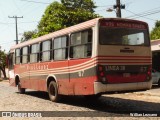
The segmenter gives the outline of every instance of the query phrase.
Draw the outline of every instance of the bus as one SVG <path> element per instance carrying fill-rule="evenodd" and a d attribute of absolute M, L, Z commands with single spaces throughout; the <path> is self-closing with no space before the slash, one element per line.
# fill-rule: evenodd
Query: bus
<path fill-rule="evenodd" d="M 152 84 L 151 79 L 151 72 L 152 62 L 149 32 L 147 23 L 140 21 L 127 19 L 117 18 L 97 18 L 66 28 L 62 29 L 46 35 L 24 42 L 11 47 L 9 54 L 9 81 L 11 86 L 17 86 L 20 93 L 25 93 L 25 89 L 33 89 L 39 91 L 44 91 L 48 92 L 50 100 L 55 102 L 58 101 L 61 95 L 83 95 L 87 98 L 97 98 L 104 94 L 111 92 L 122 92 L 144 90 L 150 89 Z"/>

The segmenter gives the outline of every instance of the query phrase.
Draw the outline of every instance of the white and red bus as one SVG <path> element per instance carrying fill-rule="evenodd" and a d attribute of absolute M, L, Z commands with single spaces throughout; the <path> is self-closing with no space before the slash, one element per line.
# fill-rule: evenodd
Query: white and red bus
<path fill-rule="evenodd" d="M 145 22 L 133 20 L 126 19 L 112 18 L 96 18 L 83 23 L 79 24 L 54 32 L 32 40 L 27 41 L 11 47 L 9 55 L 9 66 L 10 86 L 18 86 L 19 93 L 25 93 L 25 89 L 34 89 L 40 91 L 44 91 L 48 92 L 50 97 L 51 101 L 57 101 L 60 95 L 84 95 L 90 98 L 94 97 L 98 97 L 104 93 L 118 91 L 129 91 L 146 90 L 151 88 L 151 67 L 152 63 L 150 43 L 148 26 Z"/>

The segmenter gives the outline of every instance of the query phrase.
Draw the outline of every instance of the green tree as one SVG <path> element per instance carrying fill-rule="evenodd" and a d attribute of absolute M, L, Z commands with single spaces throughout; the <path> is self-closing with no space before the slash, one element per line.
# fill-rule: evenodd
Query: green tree
<path fill-rule="evenodd" d="M 23 33 L 21 40 L 21 42 L 27 41 L 33 38 L 33 36 L 38 32 L 35 30 L 33 31 L 28 31 Z"/>
<path fill-rule="evenodd" d="M 92 0 L 61 0 L 62 3 L 56 2 L 51 3 L 46 9 L 44 14 L 42 17 L 40 22 L 38 26 L 38 33 L 33 37 L 38 37 L 48 33 L 56 31 L 73 25 L 89 20 L 100 16 L 96 14 L 95 15 L 94 10 L 95 6 Z"/>
<path fill-rule="evenodd" d="M 71 9 L 74 10 L 78 8 L 78 9 L 82 8 L 80 9 L 84 9 L 91 12 L 92 14 L 94 12 L 94 8 L 96 8 L 96 7 L 93 1 L 91 0 L 61 0 L 61 2 L 67 9 Z"/>
<path fill-rule="evenodd" d="M 6 73 L 5 69 L 7 65 L 6 61 L 7 57 L 6 53 L 4 52 L 6 51 L 0 51 L 0 69 L 2 72 L 5 80 L 7 77 L 6 78 Z"/>
<path fill-rule="evenodd" d="M 41 36 L 43 36 L 41 35 L 47 34 L 54 31 L 58 30 L 62 28 L 63 11 L 65 11 L 65 9 L 63 5 L 58 2 L 54 2 L 52 3 L 47 7 L 43 16 L 42 17 L 38 26 L 38 34 L 36 35 Z"/>
<path fill-rule="evenodd" d="M 151 38 L 151 40 L 160 39 L 160 21 L 157 21 L 155 24 L 155 26 L 151 32 L 150 36 Z"/>

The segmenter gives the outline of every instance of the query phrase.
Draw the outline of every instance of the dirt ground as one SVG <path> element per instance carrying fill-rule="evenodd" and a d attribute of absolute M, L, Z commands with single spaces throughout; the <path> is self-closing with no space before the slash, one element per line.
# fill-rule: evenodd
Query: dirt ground
<path fill-rule="evenodd" d="M 140 119 L 143 120 L 156 120 L 160 119 L 160 117 L 156 117 L 144 116 L 138 117 L 139 116 L 144 112 L 144 113 L 148 112 L 156 115 L 157 111 L 160 111 L 160 90 L 157 86 L 153 86 L 153 89 L 146 91 L 137 92 L 125 93 L 119 93 L 103 95 L 99 100 L 95 101 L 96 100 L 88 101 L 82 96 L 63 96 L 61 101 L 57 103 L 52 102 L 50 101 L 47 93 L 35 91 L 27 90 L 26 94 L 19 94 L 16 87 L 10 87 L 8 83 L 8 81 L 3 81 L 1 82 L 0 83 L 0 111 L 3 112 L 7 111 L 12 112 L 18 111 L 19 112 L 26 112 L 30 111 L 37 112 L 42 112 L 46 111 L 45 113 L 46 117 L 39 118 L 35 117 L 28 117 L 24 118 L 14 117 L 10 118 L 6 117 L 0 117 L 0 120 L 3 119 L 16 119 L 14 120 L 21 119 L 28 120 L 33 119 L 37 120 L 38 119 L 47 119 L 45 120 L 52 119 L 61 119 L 59 120 L 65 119 L 69 120 L 74 119 L 78 120 L 81 119 L 89 120 L 87 119 L 98 120 L 109 120 L 119 120 L 124 119 L 129 120 L 127 119 L 136 120 Z M 131 117 L 134 113 L 134 115 L 138 116 L 136 117 Z M 54 114 L 59 115 L 55 117 Z M 69 115 L 69 117 L 65 116 Z M 47 115 L 48 112 L 48 116 Z"/>

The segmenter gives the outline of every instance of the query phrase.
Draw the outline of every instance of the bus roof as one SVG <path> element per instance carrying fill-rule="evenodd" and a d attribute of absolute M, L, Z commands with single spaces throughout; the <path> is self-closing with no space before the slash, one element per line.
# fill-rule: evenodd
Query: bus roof
<path fill-rule="evenodd" d="M 157 40 L 151 40 L 151 45 L 156 45 L 160 44 L 160 39 L 155 39 Z"/>
<path fill-rule="evenodd" d="M 27 42 L 20 43 L 11 47 L 11 51 L 17 48 L 22 48 L 20 47 L 26 46 L 28 45 L 37 43 L 42 41 L 45 40 L 49 39 L 63 35 L 68 34 L 72 32 L 77 32 L 75 31 L 86 29 L 91 27 L 95 25 L 96 23 L 100 18 L 96 18 L 91 20 L 90 20 L 76 25 L 62 29 L 48 34 L 42 36 L 31 40 L 25 41 Z"/>
<path fill-rule="evenodd" d="M 77 31 L 89 28 L 95 26 L 95 25 L 100 19 L 115 20 L 121 20 L 130 21 L 139 22 L 146 23 L 144 22 L 135 20 L 120 18 L 97 18 L 90 20 L 76 25 L 62 29 L 48 34 L 42 36 L 31 40 L 25 41 L 27 42 L 20 43 L 11 47 L 10 52 L 14 52 L 14 49 L 19 48 L 33 44 L 38 43 L 45 40 L 50 39 L 64 35 L 69 34 L 73 32 L 77 32 Z"/>

